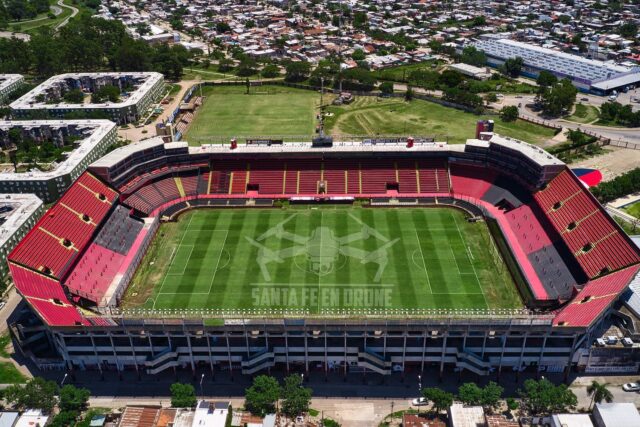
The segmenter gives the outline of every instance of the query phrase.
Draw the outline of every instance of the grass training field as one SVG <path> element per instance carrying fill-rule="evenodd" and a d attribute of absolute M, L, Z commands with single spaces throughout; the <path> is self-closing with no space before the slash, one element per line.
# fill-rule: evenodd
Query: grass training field
<path fill-rule="evenodd" d="M 211 137 L 222 137 L 226 143 L 229 138 L 243 136 L 312 135 L 315 130 L 315 116 L 320 104 L 320 94 L 312 91 L 295 89 L 279 86 L 269 86 L 251 87 L 250 94 L 246 95 L 246 88 L 243 84 L 235 86 L 226 86 L 204 87 L 205 102 L 196 113 L 195 118 L 183 139 L 194 145 L 219 142 L 219 138 L 212 142 Z"/>
<path fill-rule="evenodd" d="M 232 137 L 251 136 L 255 137 L 292 136 L 309 136 L 315 134 L 315 116 L 319 110 L 321 96 L 317 92 L 272 85 L 252 87 L 248 96 L 244 85 L 206 87 L 203 91 L 205 102 L 197 112 L 194 120 L 183 139 L 193 145 L 226 142 Z M 488 118 L 495 120 L 495 132 L 536 144 L 544 143 L 554 136 L 554 130 L 520 120 L 513 122 L 504 122 L 497 116 L 479 116 L 423 100 L 384 99 L 375 97 L 357 97 L 352 104 L 341 106 L 329 106 L 326 110 L 334 115 L 325 119 L 325 132 L 334 135 L 395 135 L 436 136 L 437 140 L 453 143 L 462 143 L 475 136 L 475 124 L 479 119 Z M 325 105 L 330 103 L 333 95 L 327 94 L 324 100 Z"/>
<path fill-rule="evenodd" d="M 469 138 L 473 138 L 475 134 L 475 123 L 481 119 L 493 119 L 495 123 L 495 132 L 534 144 L 541 144 L 554 136 L 554 130 L 524 121 L 504 122 L 497 116 L 480 116 L 426 101 L 414 99 L 410 103 L 398 98 L 384 99 L 373 97 L 357 97 L 353 103 L 345 106 L 332 106 L 327 109 L 335 115 L 326 121 L 327 132 L 332 134 L 355 135 L 382 135 L 386 134 L 436 136 L 436 140 L 446 140 L 450 143 L 464 143 Z"/>
<path fill-rule="evenodd" d="M 126 308 L 236 310 L 250 313 L 267 312 L 271 309 L 303 310 L 312 314 L 331 314 L 343 311 L 377 314 L 399 309 L 473 309 L 522 308 L 521 299 L 490 237 L 485 223 L 469 223 L 462 212 L 449 208 L 403 208 L 393 209 L 328 206 L 317 208 L 195 210 L 183 214 L 177 222 L 163 224 L 131 284 L 122 305 Z"/>

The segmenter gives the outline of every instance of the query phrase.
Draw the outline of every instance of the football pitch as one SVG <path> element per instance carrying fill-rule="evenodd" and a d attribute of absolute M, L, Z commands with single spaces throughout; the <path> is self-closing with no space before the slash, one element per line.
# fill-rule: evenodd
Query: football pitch
<path fill-rule="evenodd" d="M 462 212 L 449 208 L 361 208 L 338 206 L 317 208 L 255 209 L 207 209 L 188 211 L 178 221 L 162 225 L 129 288 L 122 304 L 124 308 L 141 307 L 158 310 L 201 310 L 246 313 L 269 313 L 273 310 L 298 311 L 311 314 L 375 314 L 406 310 L 419 314 L 419 310 L 484 309 L 516 309 L 522 307 L 522 301 L 492 241 L 486 223 L 469 223 Z"/>
<path fill-rule="evenodd" d="M 192 146 L 223 141 L 227 143 L 229 138 L 246 136 L 257 137 L 284 136 L 301 136 L 312 135 L 315 130 L 315 114 L 320 105 L 320 94 L 312 91 L 270 85 L 251 87 L 248 96 L 244 85 L 228 86 L 203 87 L 205 102 L 195 113 L 195 117 L 184 137 Z"/>

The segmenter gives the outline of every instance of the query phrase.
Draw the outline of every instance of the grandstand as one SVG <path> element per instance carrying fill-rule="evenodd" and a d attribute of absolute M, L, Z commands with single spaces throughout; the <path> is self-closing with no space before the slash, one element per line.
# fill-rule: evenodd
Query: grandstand
<path fill-rule="evenodd" d="M 589 351 L 589 340 L 584 339 L 601 325 L 607 314 L 640 269 L 640 251 L 563 163 L 541 149 L 519 141 L 484 132 L 479 139 L 469 140 L 466 145 L 386 143 L 380 144 L 338 143 L 320 150 L 302 142 L 275 146 L 243 145 L 233 148 L 227 145 L 189 147 L 187 143 L 167 143 L 155 138 L 115 150 L 93 164 L 35 226 L 9 256 L 10 268 L 18 289 L 55 336 L 51 343 L 69 367 L 105 369 L 109 364 L 120 370 L 128 366 L 154 374 L 171 367 L 208 363 L 213 371 L 223 366 L 250 374 L 279 364 L 311 363 L 343 360 L 382 374 L 391 374 L 391 363 L 421 367 L 436 363 L 442 375 L 445 365 L 486 375 L 496 368 L 561 370 L 576 363 L 579 355 Z M 216 307 L 121 310 L 122 298 L 161 221 L 176 219 L 181 211 L 201 207 L 273 206 L 274 201 L 317 203 L 349 203 L 367 198 L 375 206 L 453 207 L 462 210 L 471 221 L 483 219 L 529 311 L 518 312 L 470 306 L 462 312 L 444 307 L 427 312 L 398 307 L 375 313 L 341 308 L 341 321 L 321 312 L 236 310 L 219 300 Z M 26 341 L 37 330 L 22 325 L 13 331 Z M 222 236 L 212 247 L 219 262 L 225 249 Z M 147 331 L 159 328 L 173 338 L 147 337 Z M 110 339 L 102 336 L 104 326 L 110 326 Z M 335 337 L 327 333 L 327 324 L 333 325 Z M 205 266 L 215 276 L 217 265 Z M 385 336 L 385 343 L 367 341 Z M 306 337 L 324 337 L 323 343 Z"/>

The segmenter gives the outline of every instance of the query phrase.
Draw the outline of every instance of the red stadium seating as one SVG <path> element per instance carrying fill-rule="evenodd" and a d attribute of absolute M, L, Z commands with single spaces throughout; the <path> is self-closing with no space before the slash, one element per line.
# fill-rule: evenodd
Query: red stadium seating
<path fill-rule="evenodd" d="M 490 169 L 456 164 L 450 164 L 450 171 L 452 186 L 452 191 L 457 194 L 464 195 L 480 199 L 491 186 L 497 176 L 497 174 Z"/>
<path fill-rule="evenodd" d="M 575 327 L 585 327 L 590 325 L 596 319 L 598 315 L 613 303 L 630 282 L 640 269 L 640 266 L 635 265 L 603 277 L 589 281 L 573 300 L 562 309 L 555 318 L 553 322 L 556 325 Z"/>
<path fill-rule="evenodd" d="M 66 280 L 65 283 L 71 293 L 75 294 L 98 304 L 109 288 L 119 269 L 125 257 L 125 256 L 93 243 L 89 247 L 74 269 Z"/>
<path fill-rule="evenodd" d="M 544 188 L 534 194 L 535 199 L 569 248 L 588 277 L 593 278 L 628 266 L 640 262 L 640 258 L 636 250 L 621 233 L 618 228 L 597 203 L 593 197 L 588 195 L 584 187 L 569 171 L 565 170 L 558 175 Z"/>
<path fill-rule="evenodd" d="M 534 213 L 528 205 L 524 205 L 505 213 L 505 217 L 518 240 L 519 244 L 526 254 L 535 252 L 551 244 L 552 242 L 547 232 L 543 227 Z"/>

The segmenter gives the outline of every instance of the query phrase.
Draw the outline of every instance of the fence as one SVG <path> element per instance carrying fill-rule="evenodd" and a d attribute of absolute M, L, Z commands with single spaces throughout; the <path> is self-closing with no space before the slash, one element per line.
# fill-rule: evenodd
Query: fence
<path fill-rule="evenodd" d="M 256 87 L 264 85 L 271 85 L 282 86 L 305 90 L 318 91 L 324 90 L 327 93 L 339 94 L 340 90 L 333 88 L 326 88 L 283 81 L 283 80 L 256 80 L 248 82 L 251 87 Z M 427 95 L 413 92 L 413 98 L 438 104 L 446 107 L 458 109 L 470 113 L 475 113 L 475 109 L 464 105 L 451 102 Z M 383 96 L 393 98 L 404 98 L 405 94 L 401 93 L 383 94 L 378 91 L 368 91 L 346 90 L 343 92 L 348 92 L 356 96 L 379 97 Z M 231 80 L 233 81 L 211 82 L 203 82 L 202 85 L 209 86 L 221 85 L 223 86 L 246 85 L 246 80 Z M 498 113 L 485 111 L 483 114 L 488 115 L 498 115 Z"/>

